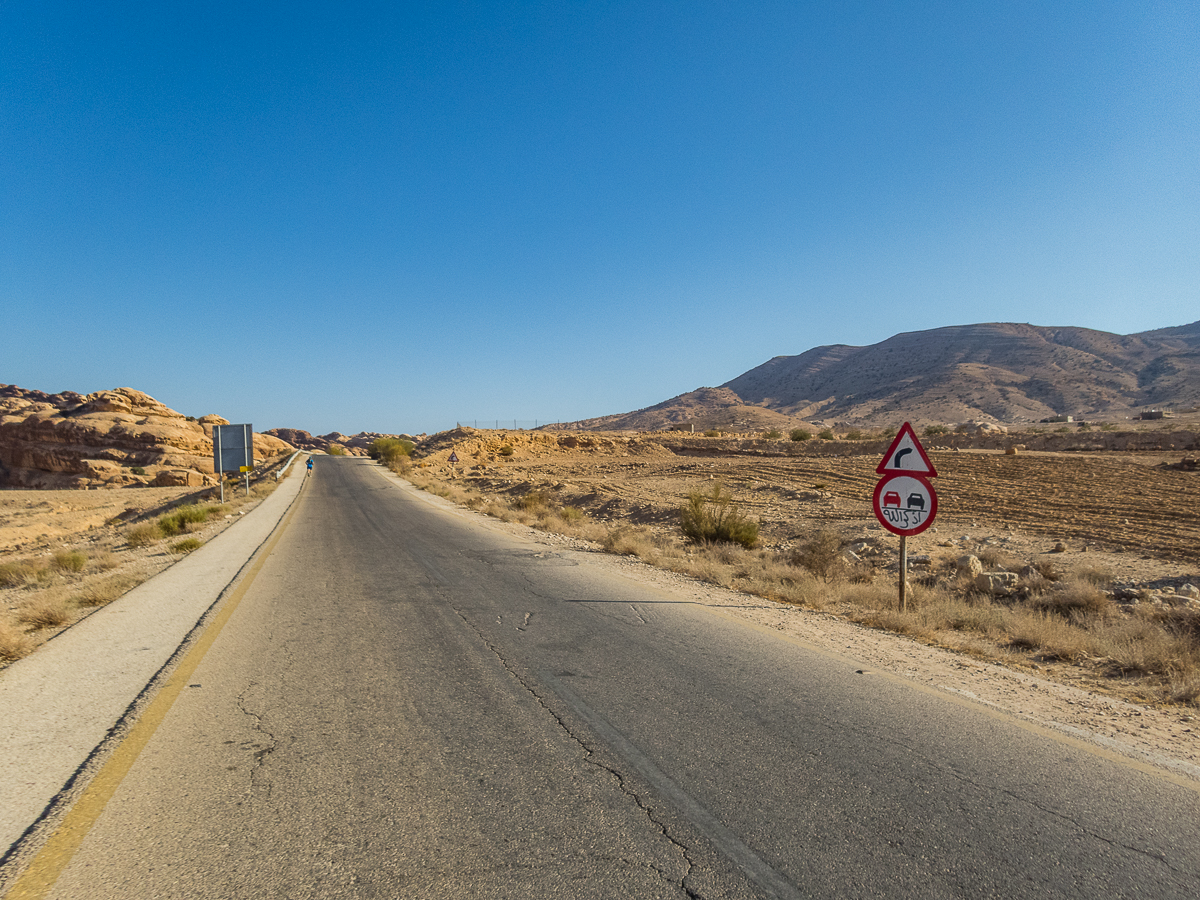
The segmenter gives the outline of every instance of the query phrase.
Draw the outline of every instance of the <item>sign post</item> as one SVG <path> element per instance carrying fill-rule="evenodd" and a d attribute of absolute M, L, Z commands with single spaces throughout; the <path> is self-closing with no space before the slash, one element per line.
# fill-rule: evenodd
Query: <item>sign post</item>
<path fill-rule="evenodd" d="M 214 425 L 212 431 L 214 466 L 221 487 L 220 500 L 224 503 L 224 472 L 236 471 L 244 474 L 246 492 L 249 496 L 249 473 L 253 468 L 253 439 L 252 424 L 240 424 L 238 425 Z"/>
<path fill-rule="evenodd" d="M 900 536 L 899 608 L 902 612 L 906 610 L 907 577 L 907 537 L 921 533 L 931 525 L 937 513 L 938 499 L 930 480 L 937 477 L 937 473 L 909 422 L 905 422 L 875 470 L 881 477 L 874 490 L 872 505 L 876 516 L 884 528 Z"/>

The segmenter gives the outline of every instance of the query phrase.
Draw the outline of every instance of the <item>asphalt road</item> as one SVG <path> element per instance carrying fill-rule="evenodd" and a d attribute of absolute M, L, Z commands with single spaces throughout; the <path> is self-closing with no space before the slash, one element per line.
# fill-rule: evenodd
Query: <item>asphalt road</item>
<path fill-rule="evenodd" d="M 1024 727 L 1002 715 L 894 679 L 859 673 L 853 660 L 821 654 L 591 564 L 589 554 L 550 549 L 436 504 L 357 458 L 321 458 L 281 538 L 194 673 L 62 868 L 48 896 L 59 898 L 311 898 L 1006 897 L 1200 897 L 1200 792 L 1193 786 Z"/>

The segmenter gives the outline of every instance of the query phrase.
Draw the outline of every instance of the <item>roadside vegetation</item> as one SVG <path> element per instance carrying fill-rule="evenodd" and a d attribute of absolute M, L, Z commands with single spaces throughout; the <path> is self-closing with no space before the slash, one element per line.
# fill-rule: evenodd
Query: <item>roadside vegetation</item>
<path fill-rule="evenodd" d="M 255 503 L 275 490 L 275 480 L 268 478 L 253 484 L 248 497 L 239 489 L 227 491 L 228 503 L 185 504 L 148 520 L 122 527 L 115 524 L 83 549 L 69 548 L 6 560 L 0 564 L 0 591 L 5 591 L 6 608 L 0 610 L 0 666 L 27 655 L 56 632 L 125 594 L 174 560 L 201 547 L 214 522 L 234 518 L 248 504 Z M 143 561 L 149 556 L 159 558 L 149 566 Z"/>
<path fill-rule="evenodd" d="M 516 497 L 485 495 L 459 481 L 438 478 L 406 457 L 392 468 L 421 489 L 496 518 L 593 542 L 611 553 L 637 557 L 647 563 L 737 591 L 832 614 L 986 660 L 1051 673 L 1062 670 L 1089 676 L 1094 686 L 1140 702 L 1200 706 L 1200 605 L 1115 596 L 1109 572 L 1087 568 L 1060 572 L 1044 561 L 1034 565 L 989 546 L 947 549 L 910 570 L 907 611 L 898 611 L 898 572 L 872 560 L 879 555 L 880 539 L 854 539 L 833 528 L 816 528 L 788 550 L 757 548 L 757 524 L 744 519 L 721 485 L 690 495 L 674 530 L 631 524 L 598 522 L 581 509 L 558 503 L 552 493 L 537 489 Z M 968 555 L 987 573 L 1003 573 L 1004 590 L 996 592 L 981 587 Z"/>

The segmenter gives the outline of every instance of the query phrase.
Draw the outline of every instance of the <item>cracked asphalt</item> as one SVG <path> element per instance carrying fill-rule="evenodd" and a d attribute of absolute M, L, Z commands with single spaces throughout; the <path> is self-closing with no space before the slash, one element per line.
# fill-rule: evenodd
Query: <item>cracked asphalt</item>
<path fill-rule="evenodd" d="M 862 663 L 741 625 L 675 593 L 593 566 L 588 552 L 552 548 L 421 494 L 362 459 L 321 457 L 274 552 L 50 890 L 55 898 L 327 898 L 1200 897 L 1200 792 L 1165 774 L 1020 724 L 1000 713 L 865 671 Z"/>

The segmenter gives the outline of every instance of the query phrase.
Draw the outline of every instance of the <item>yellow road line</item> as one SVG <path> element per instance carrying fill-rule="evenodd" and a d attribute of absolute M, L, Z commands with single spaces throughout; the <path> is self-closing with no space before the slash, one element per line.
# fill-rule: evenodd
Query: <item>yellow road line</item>
<path fill-rule="evenodd" d="M 294 504 L 243 580 L 230 595 L 133 726 L 128 735 L 117 747 L 32 861 L 4 896 L 4 900 L 39 900 L 46 897 L 58 878 L 68 865 L 93 826 L 191 678 L 194 672 L 233 614 L 283 534 L 299 503 Z"/>

